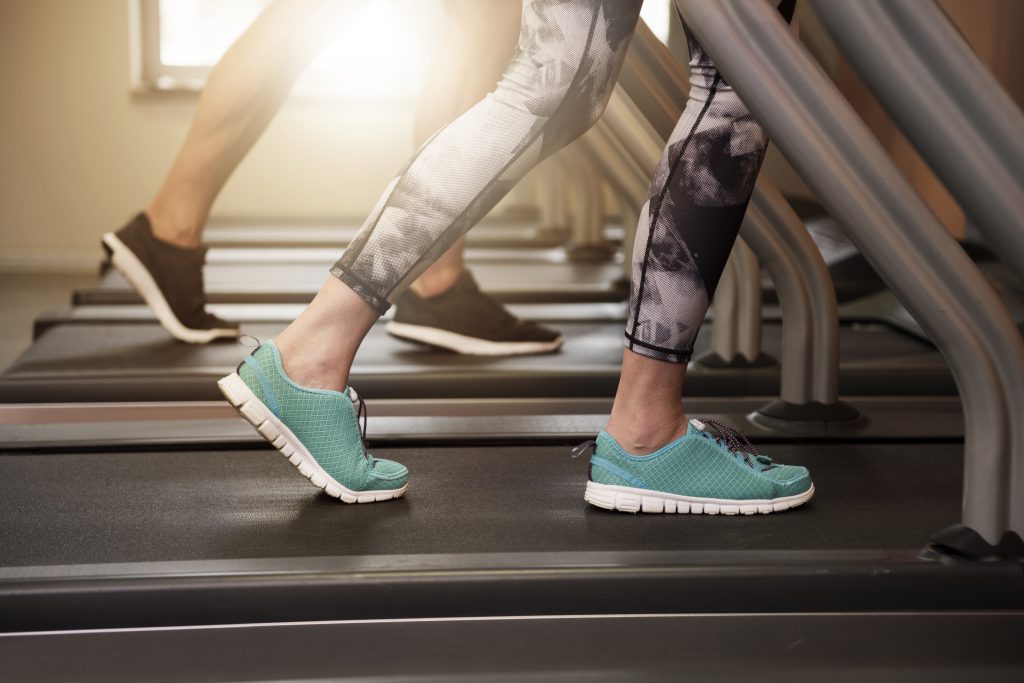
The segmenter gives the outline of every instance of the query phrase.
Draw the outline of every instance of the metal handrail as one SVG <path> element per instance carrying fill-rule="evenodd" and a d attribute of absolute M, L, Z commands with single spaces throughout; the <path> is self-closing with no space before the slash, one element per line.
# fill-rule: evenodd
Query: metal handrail
<path fill-rule="evenodd" d="M 1024 273 L 1024 114 L 1002 88 L 936 3 L 914 0 L 812 0 L 820 20 L 891 117 L 949 189 L 1000 258 L 1019 273 Z"/>
<path fill-rule="evenodd" d="M 1024 525 L 1024 423 L 1024 341 L 991 286 L 897 170 L 878 143 L 826 75 L 795 39 L 778 13 L 767 4 L 745 0 L 674 0 L 688 26 L 802 178 L 934 341 L 951 368 L 963 399 L 965 422 L 965 479 L 962 524 L 956 531 L 945 530 L 932 537 L 937 544 L 969 555 L 1020 547 Z"/>

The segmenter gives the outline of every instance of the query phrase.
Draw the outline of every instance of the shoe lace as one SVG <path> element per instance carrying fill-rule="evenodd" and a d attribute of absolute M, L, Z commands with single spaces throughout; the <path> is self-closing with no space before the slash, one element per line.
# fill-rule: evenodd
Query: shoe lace
<path fill-rule="evenodd" d="M 245 348 L 251 348 L 254 352 L 262 346 L 262 342 L 256 337 L 250 334 L 243 334 L 239 336 L 237 341 L 239 345 Z"/>
<path fill-rule="evenodd" d="M 357 405 L 357 423 L 359 426 L 361 439 L 364 449 L 364 455 L 370 467 L 374 467 L 376 463 L 376 459 L 369 453 L 368 448 L 367 432 L 368 410 L 365 400 L 357 393 L 355 389 L 349 388 L 349 394 Z"/>
<path fill-rule="evenodd" d="M 705 418 L 697 418 L 700 422 L 713 428 L 716 433 L 705 432 L 708 436 L 726 447 L 729 451 L 742 457 L 745 463 L 752 468 L 756 467 L 755 462 L 763 466 L 760 471 L 766 471 L 775 467 L 770 457 L 760 454 L 747 437 L 743 433 L 716 420 Z"/>
<path fill-rule="evenodd" d="M 573 448 L 569 455 L 573 458 L 577 458 L 581 455 L 588 449 L 596 449 L 596 440 L 586 440 Z"/>

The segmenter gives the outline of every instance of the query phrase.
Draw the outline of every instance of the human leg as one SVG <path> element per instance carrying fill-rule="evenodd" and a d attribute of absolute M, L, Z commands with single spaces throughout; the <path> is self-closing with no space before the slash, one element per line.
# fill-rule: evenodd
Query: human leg
<path fill-rule="evenodd" d="M 397 296 L 493 206 L 535 164 L 585 131 L 603 111 L 638 15 L 640 1 L 535 0 L 526 5 L 518 49 L 496 90 L 438 133 L 413 158 L 389 186 L 359 233 L 331 271 L 382 312 Z"/>
<path fill-rule="evenodd" d="M 330 28 L 345 19 L 361 2 L 338 0 L 279 0 L 270 5 L 224 55 L 210 75 L 188 135 L 161 186 L 147 208 L 118 231 L 103 235 L 103 244 L 113 264 L 144 299 L 164 327 L 178 340 L 204 344 L 219 338 L 236 338 L 239 324 L 221 320 L 205 310 L 206 297 L 203 279 L 205 249 L 201 247 L 202 233 L 212 204 L 234 169 L 266 128 L 291 88 L 296 78 L 328 39 Z"/>
<path fill-rule="evenodd" d="M 465 238 L 461 237 L 412 283 L 406 293 L 397 299 L 394 319 L 385 327 L 389 333 L 405 340 L 472 355 L 506 355 L 553 352 L 560 348 L 564 340 L 560 333 L 533 322 L 518 319 L 499 303 L 480 290 L 465 263 Z M 421 146 L 436 132 L 494 90 L 515 49 L 522 13 L 522 0 L 449 0 L 446 4 L 449 15 L 446 31 L 432 61 L 416 112 L 415 135 L 417 145 Z"/>
<path fill-rule="evenodd" d="M 640 1 L 536 0 L 527 5 L 517 55 L 494 92 L 432 138 L 389 186 L 361 231 L 331 271 L 332 275 L 311 306 L 271 344 L 258 348 L 242 368 L 220 382 L 230 401 L 281 451 L 296 450 L 301 464 L 309 465 L 306 455 L 319 463 L 336 461 L 342 444 L 310 444 L 283 431 L 270 417 L 287 427 L 294 422 L 300 430 L 320 420 L 320 402 L 328 395 L 339 407 L 336 413 L 351 416 L 353 410 L 346 387 L 351 356 L 379 314 L 444 251 L 495 204 L 532 166 L 576 137 L 597 119 L 606 103 L 639 14 Z M 309 409 L 294 416 L 273 413 L 275 387 L 281 388 L 299 404 L 307 400 Z M 243 376 L 255 361 L 264 375 Z M 341 499 L 361 492 L 341 487 Z M 340 346 L 353 349 L 352 353 L 338 351 Z M 327 481 L 328 493 L 337 482 Z"/>
<path fill-rule="evenodd" d="M 198 248 L 213 203 L 230 176 L 265 130 L 283 103 L 298 77 L 330 38 L 331 28 L 344 21 L 360 3 L 341 0 L 277 0 L 269 5 L 227 51 L 210 73 L 198 103 L 195 116 L 186 138 L 158 191 L 146 208 L 153 232 L 160 239 L 183 248 Z"/>
<path fill-rule="evenodd" d="M 694 38 L 689 36 L 691 87 L 688 103 L 670 139 L 652 181 L 648 200 L 642 207 L 634 251 L 631 309 L 626 327 L 623 368 L 609 424 L 597 441 L 586 500 L 596 505 L 625 511 L 739 513 L 766 513 L 798 505 L 814 493 L 805 469 L 773 464 L 725 427 L 713 433 L 702 423 L 687 420 L 680 400 L 685 373 L 695 339 L 736 237 L 767 146 L 767 136 Z M 779 6 L 788 19 L 792 17 L 792 1 Z"/>

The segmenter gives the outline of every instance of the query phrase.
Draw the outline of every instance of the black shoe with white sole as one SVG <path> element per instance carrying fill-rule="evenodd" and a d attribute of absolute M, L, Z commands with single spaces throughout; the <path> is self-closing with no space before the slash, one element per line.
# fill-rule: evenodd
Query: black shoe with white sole
<path fill-rule="evenodd" d="M 511 314 L 499 303 L 481 292 L 470 272 L 463 272 L 454 285 L 443 293 L 430 297 L 421 297 L 409 290 L 397 301 L 394 319 L 387 324 L 387 331 L 392 335 L 403 339 L 468 355 L 497 356 L 549 353 L 557 351 L 565 341 L 561 334 L 532 322 L 520 320 Z"/>
<path fill-rule="evenodd" d="M 103 234 L 102 242 L 111 262 L 143 298 L 164 328 L 178 340 L 189 343 L 204 344 L 220 338 L 236 339 L 240 333 L 238 324 L 221 319 L 205 311 L 206 297 L 203 282 L 203 267 L 205 262 L 206 248 L 186 249 L 164 242 L 153 235 L 148 217 L 140 212 L 135 218 L 115 233 Z"/>

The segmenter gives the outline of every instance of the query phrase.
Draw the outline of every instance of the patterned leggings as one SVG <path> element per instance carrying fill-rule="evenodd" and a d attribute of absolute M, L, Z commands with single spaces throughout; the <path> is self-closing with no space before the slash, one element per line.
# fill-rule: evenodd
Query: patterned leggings
<path fill-rule="evenodd" d="M 526 0 L 518 49 L 495 91 L 431 138 L 390 184 L 358 234 L 330 271 L 382 313 L 440 255 L 486 214 L 536 164 L 586 131 L 600 116 L 610 96 L 637 21 L 642 0 Z M 691 82 L 690 98 L 659 163 L 641 214 L 634 251 L 631 309 L 626 328 L 626 346 L 638 354 L 670 362 L 686 362 L 738 231 L 767 145 L 765 134 L 695 40 L 689 39 Z M 782 11 L 791 15 L 793 0 L 786 0 Z"/>

